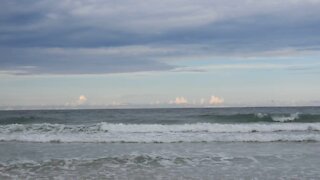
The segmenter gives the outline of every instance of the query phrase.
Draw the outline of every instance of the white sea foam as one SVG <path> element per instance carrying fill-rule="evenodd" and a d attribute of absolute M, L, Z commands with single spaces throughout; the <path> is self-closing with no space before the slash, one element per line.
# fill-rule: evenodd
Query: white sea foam
<path fill-rule="evenodd" d="M 124 133 L 151 133 L 155 132 L 159 133 L 188 132 L 202 132 L 223 133 L 240 132 L 238 133 L 255 132 L 266 132 L 289 131 L 320 131 L 320 123 L 299 123 L 277 124 L 260 123 L 240 124 L 229 124 L 207 123 L 183 124 L 166 125 L 160 124 L 126 124 L 118 123 L 120 124 L 106 123 L 105 122 L 89 125 L 76 125 L 54 124 L 50 124 L 46 123 L 42 124 L 14 124 L 4 125 L 0 126 L 0 134 L 23 133 L 46 133 L 44 134 L 52 133 L 56 134 L 63 133 L 83 133 L 87 134 L 98 133 L 109 133 L 113 132 Z"/>
<path fill-rule="evenodd" d="M 115 133 L 103 134 L 100 133 L 96 134 L 29 134 L 25 135 L 19 134 L 4 135 L 0 137 L 0 141 L 11 141 L 34 142 L 65 142 L 70 143 L 75 142 L 98 143 L 113 143 L 117 142 L 142 143 L 165 143 L 188 142 L 262 142 L 285 141 L 291 141 L 295 142 L 306 141 L 320 141 L 320 134 L 313 133 L 303 134 L 273 133 L 254 133 L 256 134 L 248 133 L 218 133 L 214 134 L 210 133 L 145 133 L 136 134 L 132 133 L 123 134 Z"/>
<path fill-rule="evenodd" d="M 0 141 L 16 141 L 39 142 L 201 142 L 224 141 L 254 141 L 258 142 L 279 141 L 320 141 L 320 123 L 301 123 L 279 124 L 261 124 L 257 123 L 247 124 L 213 124 L 207 123 L 166 125 L 156 124 L 121 124 L 100 123 L 91 125 L 75 125 L 53 124 L 29 124 L 25 125 L 17 124 L 4 125 L 0 126 Z"/>
<path fill-rule="evenodd" d="M 273 115 L 264 113 L 256 113 L 255 116 L 261 119 L 269 117 L 273 120 L 271 121 L 280 122 L 285 122 L 294 121 L 300 119 L 300 113 L 296 112 L 298 113 L 286 114 L 280 114 L 276 115 L 278 114 Z"/>
<path fill-rule="evenodd" d="M 280 122 L 284 122 L 293 121 L 299 119 L 299 113 L 293 113 L 295 114 L 291 114 L 288 116 L 281 115 L 275 116 L 271 116 L 272 120 L 275 121 Z"/>
<path fill-rule="evenodd" d="M 259 118 L 264 118 L 268 116 L 268 114 L 260 113 L 256 113 L 255 116 Z"/>

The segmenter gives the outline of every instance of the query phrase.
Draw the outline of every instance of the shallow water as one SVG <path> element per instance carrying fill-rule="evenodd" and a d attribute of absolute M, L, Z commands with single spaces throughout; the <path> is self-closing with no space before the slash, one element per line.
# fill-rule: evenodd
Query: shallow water
<path fill-rule="evenodd" d="M 162 109 L 130 110 L 82 110 L 48 111 L 0 111 L 0 179 L 76 179 L 80 178 L 89 179 L 320 179 L 320 108 L 310 107 L 298 108 L 231 108 L 209 109 Z"/>
<path fill-rule="evenodd" d="M 83 177 L 84 178 L 139 179 L 254 179 L 318 179 L 320 175 L 319 169 L 320 165 L 319 155 L 320 153 L 320 143 L 296 143 L 290 142 L 256 143 L 247 143 L 237 142 L 227 143 L 223 142 L 215 143 L 177 143 L 173 144 L 137 143 L 131 144 L 123 143 L 33 143 L 3 142 L 0 145 L 1 162 L 0 169 L 0 178 L 3 179 L 17 178 L 21 179 L 28 178 L 71 178 Z"/>

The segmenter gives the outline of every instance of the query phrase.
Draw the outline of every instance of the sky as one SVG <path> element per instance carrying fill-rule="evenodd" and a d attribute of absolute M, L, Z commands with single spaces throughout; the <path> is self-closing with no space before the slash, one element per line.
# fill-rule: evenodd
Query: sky
<path fill-rule="evenodd" d="M 320 0 L 263 0 L 259 1 L 247 0 L 160 0 L 108 0 L 2 0 L 0 8 L 0 109 L 65 108 L 118 108 L 175 107 L 283 106 L 316 106 L 320 104 Z"/>

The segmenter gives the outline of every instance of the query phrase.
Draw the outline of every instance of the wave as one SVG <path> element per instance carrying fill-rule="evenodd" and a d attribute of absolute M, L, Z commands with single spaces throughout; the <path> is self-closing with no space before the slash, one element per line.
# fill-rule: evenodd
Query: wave
<path fill-rule="evenodd" d="M 263 118 L 262 119 L 266 117 L 268 117 L 272 119 L 273 121 L 278 122 L 286 122 L 298 120 L 300 119 L 300 117 L 299 113 L 295 113 L 287 115 L 271 115 L 259 113 L 258 114 L 254 114 L 259 118 Z M 309 117 L 312 115 L 308 115 L 307 117 Z M 304 117 L 305 117 L 307 116 L 305 114 Z"/>
<path fill-rule="evenodd" d="M 198 161 L 192 161 L 192 158 L 182 157 L 171 157 L 151 155 L 141 155 L 128 155 L 105 157 L 90 159 L 53 159 L 42 161 L 23 161 L 0 164 L 0 179 L 44 179 L 77 179 L 81 176 L 81 179 L 113 179 L 116 177 L 122 177 L 119 179 L 130 179 L 125 171 L 132 171 L 136 168 L 142 168 L 146 171 L 144 172 L 153 174 L 154 173 L 148 169 L 153 168 L 170 167 L 194 165 Z M 219 156 L 216 161 L 220 164 L 219 158 Z M 225 162 L 221 160 L 222 163 L 228 162 L 226 158 Z M 203 161 L 205 160 L 201 159 L 199 160 Z M 211 159 L 215 160 L 214 157 Z"/>
<path fill-rule="evenodd" d="M 110 123 L 121 123 L 144 124 L 169 124 L 200 123 L 255 123 L 259 122 L 278 123 L 311 123 L 320 122 L 320 114 L 301 113 L 297 112 L 293 113 L 267 113 L 263 112 L 249 113 L 237 113 L 233 114 L 229 112 L 226 114 L 220 114 L 216 112 L 211 112 L 193 111 L 189 112 L 185 110 L 185 112 L 165 112 L 161 113 L 157 112 L 149 113 L 151 112 L 142 113 L 144 112 L 133 112 L 123 115 L 108 113 L 97 114 L 93 113 L 90 115 L 84 114 L 80 111 L 69 115 L 70 111 L 65 114 L 56 114 L 54 113 L 50 114 L 35 112 L 30 112 L 27 114 L 0 115 L 0 125 L 5 125 L 17 123 L 20 124 L 39 124 L 43 123 L 74 124 L 78 124 L 90 122 L 95 123 L 103 122 Z"/>
<path fill-rule="evenodd" d="M 36 166 L 43 167 L 49 167 L 60 166 L 64 168 L 69 168 L 71 164 L 71 166 L 84 166 L 91 167 L 97 165 L 109 164 L 120 165 L 142 165 L 149 166 L 147 165 L 156 166 L 172 166 L 188 164 L 193 165 L 202 161 L 220 163 L 224 163 L 226 164 L 235 160 L 236 158 L 237 160 L 241 159 L 245 160 L 258 161 L 250 157 L 236 157 L 228 156 L 220 154 L 210 155 L 201 155 L 203 156 L 196 155 L 180 156 L 169 154 L 159 154 L 149 153 L 144 154 L 130 153 L 130 154 L 110 156 L 94 158 L 81 158 L 59 159 L 51 159 L 39 161 L 23 160 L 17 160 L 9 162 L 1 163 L 0 161 L 0 169 L 11 169 L 32 168 Z"/>
<path fill-rule="evenodd" d="M 253 157 L 237 157 L 218 155 L 205 155 L 201 156 L 197 155 L 190 155 L 186 156 L 182 155 L 176 155 L 156 154 L 150 153 L 152 154 L 134 154 L 111 156 L 88 159 L 77 158 L 73 159 L 51 159 L 40 161 L 21 161 L 0 164 L 0 178 L 5 179 L 43 179 L 44 177 L 50 179 L 77 179 L 81 176 L 81 179 L 116 179 L 131 179 L 138 169 L 138 174 L 148 175 L 148 179 L 158 179 L 155 175 L 154 169 L 158 170 L 159 173 L 159 168 L 177 171 L 182 167 L 193 167 L 201 165 L 211 166 L 219 164 L 223 166 L 233 164 L 259 162 Z M 166 174 L 166 177 L 161 179 L 171 179 L 172 175 Z M 141 175 L 139 178 L 133 178 L 134 179 L 141 179 Z M 178 172 L 174 172 L 175 175 Z"/>
<path fill-rule="evenodd" d="M 247 124 L 223 124 L 203 123 L 174 125 L 152 124 L 114 124 L 102 122 L 90 125 L 78 125 L 50 124 L 46 123 L 42 124 L 13 124 L 0 126 L 0 141 L 15 141 L 38 142 L 142 142 L 146 143 L 155 142 L 195 142 L 232 141 L 257 142 L 284 141 L 320 141 L 320 123 L 314 123 L 266 124 L 255 123 Z"/>
<path fill-rule="evenodd" d="M 15 161 L 7 163 L 0 163 L 0 169 L 4 167 L 9 169 L 14 168 L 20 168 L 34 166 L 63 166 L 65 167 L 71 165 L 76 165 L 89 166 L 89 167 L 93 165 L 103 163 L 101 164 L 110 163 L 114 164 L 133 165 L 133 164 L 140 165 L 157 165 L 166 163 L 167 166 L 169 161 L 173 165 L 177 164 L 181 164 L 190 162 L 194 159 L 199 158 L 198 156 L 194 157 L 172 156 L 165 155 L 145 154 L 137 154 L 131 153 L 133 154 L 113 156 L 94 158 L 87 158 L 82 159 L 78 158 L 70 159 L 54 159 L 44 160 L 39 162 L 35 161 L 29 161 L 23 160 Z M 206 156 L 202 159 L 206 159 L 210 158 L 215 161 L 225 161 L 229 160 L 228 157 L 219 156 L 215 156 L 211 157 Z"/>
<path fill-rule="evenodd" d="M 283 124 L 263 124 L 259 123 L 245 124 L 229 124 L 207 123 L 183 124 L 166 125 L 162 124 L 125 124 L 121 123 L 117 124 L 101 122 L 96 124 L 86 125 L 76 125 L 54 124 L 45 123 L 41 124 L 16 124 L 4 125 L 0 126 L 0 134 L 21 133 L 65 133 L 84 133 L 88 134 L 101 133 L 112 133 L 116 132 L 121 133 L 153 133 L 196 132 L 226 133 L 235 132 L 243 133 L 250 132 L 268 132 L 291 131 L 320 131 L 320 123 L 305 123 Z"/>
<path fill-rule="evenodd" d="M 279 122 L 283 123 L 298 122 L 304 123 L 313 122 L 320 122 L 320 115 L 318 114 L 303 114 L 296 112 L 297 113 L 279 114 L 259 113 L 240 114 L 222 115 L 209 114 L 199 115 L 200 119 L 208 120 L 209 122 L 214 121 L 212 122 L 223 123 L 228 123 L 228 122 L 232 123 L 236 122 L 237 123 L 248 123 L 253 122 L 251 123 L 260 122 Z"/>

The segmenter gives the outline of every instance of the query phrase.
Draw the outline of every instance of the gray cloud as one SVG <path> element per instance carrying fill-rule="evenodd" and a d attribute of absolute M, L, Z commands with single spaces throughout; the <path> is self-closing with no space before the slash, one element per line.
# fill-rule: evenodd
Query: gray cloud
<path fill-rule="evenodd" d="M 0 62 L 0 70 L 5 71 L 10 74 L 20 75 L 37 74 L 95 74 L 118 73 L 131 72 L 150 71 L 169 70 L 175 67 L 148 58 L 147 54 L 151 50 L 140 48 L 140 53 L 130 51 L 139 51 L 139 47 L 135 48 L 123 49 L 82 49 L 45 49 L 41 48 L 29 49 L 21 49 L 21 48 L 10 51 L 12 49 L 1 49 L 0 52 L 3 56 Z M 141 58 L 139 54 L 144 54 L 146 58 Z M 14 62 L 10 60 L 14 58 Z"/>
<path fill-rule="evenodd" d="M 153 70 L 168 70 L 174 68 L 161 60 L 178 58 L 182 56 L 213 56 L 231 54 L 241 54 L 281 50 L 289 48 L 298 51 L 302 49 L 314 49 L 319 50 L 320 40 L 320 1 L 315 0 L 255 1 L 244 0 L 240 1 L 211 1 L 207 0 L 197 1 L 166 0 L 162 1 L 144 1 L 140 0 L 110 1 L 97 0 L 87 1 L 49 0 L 45 1 L 33 0 L 3 0 L 0 9 L 0 42 L 1 52 L 0 67 L 1 71 L 25 72 L 21 74 L 85 74 L 148 71 Z M 126 47 L 141 47 L 136 49 Z"/>

